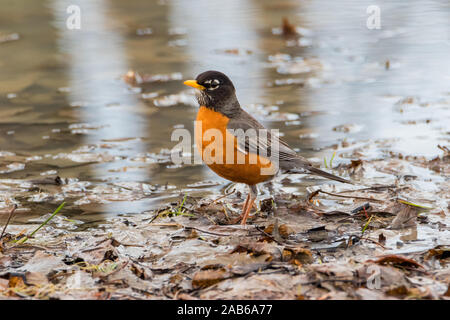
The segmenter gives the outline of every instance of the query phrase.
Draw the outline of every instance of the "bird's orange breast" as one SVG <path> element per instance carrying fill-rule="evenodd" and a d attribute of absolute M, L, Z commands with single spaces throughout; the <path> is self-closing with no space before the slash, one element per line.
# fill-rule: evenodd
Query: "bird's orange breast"
<path fill-rule="evenodd" d="M 215 173 L 224 178 L 234 182 L 245 183 L 249 185 L 253 185 L 270 179 L 275 173 L 273 166 L 269 159 L 256 155 L 252 155 L 239 150 L 237 138 L 227 130 L 227 125 L 230 119 L 221 113 L 202 106 L 200 106 L 195 124 L 195 138 L 198 150 L 203 160 Z"/>

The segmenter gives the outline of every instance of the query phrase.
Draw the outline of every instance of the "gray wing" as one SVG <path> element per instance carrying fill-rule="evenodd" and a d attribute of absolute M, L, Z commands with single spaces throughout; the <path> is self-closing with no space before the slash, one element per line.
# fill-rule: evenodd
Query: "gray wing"
<path fill-rule="evenodd" d="M 271 134 L 271 132 L 245 111 L 241 109 L 240 113 L 230 119 L 227 126 L 227 130 L 237 138 L 239 151 L 246 153 L 250 152 L 270 158 L 271 161 L 276 163 L 282 171 L 289 171 L 297 173 L 304 173 L 308 172 L 314 174 L 330 179 L 346 183 L 352 184 L 352 182 L 313 167 L 309 161 L 292 150 L 287 143 L 282 140 L 276 135 Z"/>
<path fill-rule="evenodd" d="M 279 166 L 282 170 L 297 169 L 308 169 L 311 165 L 307 160 L 299 155 L 293 150 L 289 146 L 287 143 L 280 139 L 277 135 L 271 134 L 270 130 L 266 128 L 244 110 L 243 110 L 235 117 L 231 118 L 227 126 L 229 132 L 236 136 L 240 150 L 246 153 L 250 152 L 265 156 L 278 162 Z"/>

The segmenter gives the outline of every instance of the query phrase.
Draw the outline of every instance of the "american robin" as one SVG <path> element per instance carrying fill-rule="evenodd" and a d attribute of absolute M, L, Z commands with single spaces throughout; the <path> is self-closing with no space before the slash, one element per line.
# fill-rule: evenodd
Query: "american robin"
<path fill-rule="evenodd" d="M 207 71 L 197 76 L 196 80 L 188 80 L 183 83 L 197 89 L 196 97 L 200 106 L 195 124 L 196 143 L 203 160 L 215 173 L 224 178 L 234 182 L 247 184 L 250 189 L 240 217 L 241 224 L 245 225 L 249 214 L 257 196 L 257 184 L 272 179 L 278 172 L 299 173 L 310 173 L 341 182 L 353 184 L 350 181 L 318 169 L 312 166 L 306 159 L 299 155 L 275 134 L 273 134 L 244 110 L 241 107 L 236 96 L 234 85 L 226 75 L 217 71 Z"/>

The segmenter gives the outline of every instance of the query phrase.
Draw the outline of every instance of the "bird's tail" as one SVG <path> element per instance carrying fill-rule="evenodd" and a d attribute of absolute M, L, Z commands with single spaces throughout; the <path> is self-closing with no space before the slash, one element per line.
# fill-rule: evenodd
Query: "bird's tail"
<path fill-rule="evenodd" d="M 350 184 L 354 184 L 354 183 L 348 180 L 335 175 L 329 173 L 321 170 L 311 166 L 307 168 L 308 171 L 316 175 L 321 176 L 325 178 L 337 181 L 344 183 Z"/>

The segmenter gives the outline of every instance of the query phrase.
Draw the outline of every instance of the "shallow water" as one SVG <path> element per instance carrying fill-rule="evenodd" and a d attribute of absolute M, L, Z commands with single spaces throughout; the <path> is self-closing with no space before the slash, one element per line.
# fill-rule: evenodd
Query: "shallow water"
<path fill-rule="evenodd" d="M 446 1 L 392 1 L 378 2 L 381 9 L 381 30 L 369 30 L 366 25 L 368 1 L 311 1 L 198 1 L 118 1 L 79 1 L 81 12 L 81 30 L 69 30 L 65 24 L 70 1 L 17 1 L 0 1 L 0 35 L 19 34 L 19 39 L 0 43 L 0 167 L 4 199 L 0 204 L 4 208 L 12 201 L 29 210 L 17 216 L 14 222 L 27 222 L 30 216 L 40 216 L 52 210 L 66 198 L 65 214 L 83 221 L 98 222 L 110 215 L 148 211 L 183 194 L 219 194 L 228 184 L 201 165 L 173 166 L 167 152 L 177 143 L 169 140 L 174 128 L 183 127 L 192 130 L 196 109 L 192 91 L 182 85 L 182 79 L 190 79 L 208 68 L 223 71 L 234 81 L 241 104 L 269 127 L 279 128 L 285 140 L 308 158 L 317 159 L 319 164 L 333 155 L 333 145 L 339 145 L 334 163 L 346 162 L 339 154 L 351 151 L 352 143 L 367 144 L 365 159 L 386 157 L 390 152 L 432 158 L 443 153 L 435 146 L 448 144 L 450 62 L 449 21 L 450 7 Z M 28 192 L 26 181 L 57 176 L 71 181 L 56 197 L 52 192 Z M 173 80 L 131 86 L 122 79 L 129 70 L 151 75 L 172 75 Z M 298 27 L 302 37 L 285 37 L 278 32 L 284 16 Z M 304 193 L 305 181 L 285 185 L 288 191 Z M 87 189 L 89 197 L 82 196 Z"/>

